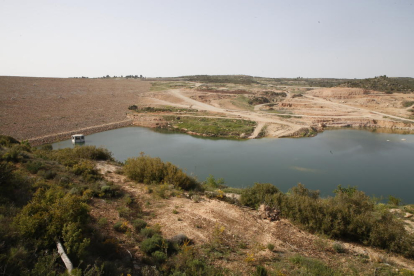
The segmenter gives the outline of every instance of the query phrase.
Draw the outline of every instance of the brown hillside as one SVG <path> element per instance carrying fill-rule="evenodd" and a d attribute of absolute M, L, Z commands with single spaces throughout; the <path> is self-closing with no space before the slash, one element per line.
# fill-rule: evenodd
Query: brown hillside
<path fill-rule="evenodd" d="M 57 133 L 74 131 L 89 127 L 112 123 L 126 120 L 126 113 L 128 106 L 138 102 L 138 94 L 149 91 L 151 83 L 134 79 L 71 79 L 49 78 L 7 77 L 0 77 L 0 133 L 12 136 L 18 139 L 28 139 Z"/>

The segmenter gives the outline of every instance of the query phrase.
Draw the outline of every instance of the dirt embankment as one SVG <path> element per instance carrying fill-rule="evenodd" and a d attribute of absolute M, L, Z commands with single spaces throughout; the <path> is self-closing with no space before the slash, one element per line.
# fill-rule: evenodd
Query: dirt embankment
<path fill-rule="evenodd" d="M 114 126 L 118 123 L 127 120 L 126 114 L 129 105 L 140 103 L 140 95 L 149 91 L 151 85 L 149 82 L 133 79 L 72 79 L 50 78 L 8 77 L 0 77 L 0 134 L 9 135 L 21 140 L 32 139 L 39 137 L 58 135 L 55 137 L 62 140 L 61 133 L 68 133 L 68 137 L 63 138 L 67 140 L 72 132 L 95 132 L 107 129 L 109 124 Z M 48 138 L 48 142 L 54 139 Z"/>

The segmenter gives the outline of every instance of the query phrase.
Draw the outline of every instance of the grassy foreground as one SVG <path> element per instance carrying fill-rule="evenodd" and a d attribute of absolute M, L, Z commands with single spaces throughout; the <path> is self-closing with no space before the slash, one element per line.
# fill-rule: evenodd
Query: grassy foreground
<path fill-rule="evenodd" d="M 204 197 L 254 208 L 263 203 L 279 208 L 283 217 L 292 221 L 305 230 L 341 240 L 353 241 L 383 249 L 387 252 L 401 254 L 413 260 L 414 256 L 414 236 L 406 231 L 398 216 L 388 212 L 390 208 L 404 208 L 405 212 L 414 213 L 414 209 L 410 206 L 400 207 L 398 199 L 390 198 L 390 204 L 379 204 L 354 187 L 343 188 L 339 186 L 332 198 L 320 198 L 317 191 L 310 191 L 300 184 L 285 195 L 271 184 L 257 184 L 245 190 L 228 189 L 212 176 L 202 183 L 187 175 L 174 165 L 143 155 L 129 159 L 123 164 L 116 163 L 108 150 L 91 146 L 76 147 L 72 149 L 52 150 L 51 146 L 32 147 L 27 143 L 22 143 L 10 137 L 0 135 L 0 269 L 3 275 L 214 275 L 369 275 L 375 270 L 375 275 L 414 275 L 410 271 L 401 269 L 395 264 L 372 263 L 366 256 L 353 257 L 358 261 L 344 269 L 336 263 L 329 263 L 296 253 L 286 255 L 274 253 L 272 258 L 257 260 L 255 256 L 264 251 L 274 252 L 275 244 L 254 245 L 231 243 L 222 228 L 218 226 L 211 230 L 212 239 L 205 245 L 192 244 L 187 237 L 166 240 L 162 235 L 162 227 L 147 223 L 153 215 L 145 211 L 145 207 L 174 196 L 192 195 L 192 201 Z M 119 165 L 121 174 L 145 187 L 151 200 L 145 202 L 143 198 L 133 194 L 123 187 L 105 179 L 96 168 L 96 162 L 102 161 Z M 330 247 L 323 238 L 318 242 L 324 253 L 332 251 L 340 260 L 346 253 L 340 242 Z M 119 220 L 112 222 L 108 221 L 105 214 L 97 221 L 92 215 L 103 201 L 106 205 L 105 213 L 116 213 Z M 58 242 L 62 245 L 73 265 L 72 272 L 68 272 L 57 251 Z M 225 264 L 237 261 L 245 263 L 245 270 L 231 269 Z M 252 254 L 240 259 L 231 259 L 250 246 Z M 239 201 L 225 196 L 225 191 L 242 193 Z"/>

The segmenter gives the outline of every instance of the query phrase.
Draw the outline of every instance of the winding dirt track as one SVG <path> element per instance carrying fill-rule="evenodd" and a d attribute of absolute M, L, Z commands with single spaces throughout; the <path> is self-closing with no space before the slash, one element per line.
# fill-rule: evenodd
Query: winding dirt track
<path fill-rule="evenodd" d="M 237 111 L 225 109 L 197 101 L 189 97 L 184 95 L 182 91 L 178 89 L 174 89 L 167 92 L 177 97 L 190 104 L 194 108 L 207 111 L 214 112 L 223 113 L 227 115 L 231 115 L 250 120 L 258 122 L 258 125 L 253 133 L 249 138 L 255 138 L 260 132 L 267 122 L 267 124 L 274 124 L 281 125 L 287 127 L 280 134 L 295 132 L 306 125 L 300 125 L 285 121 L 277 118 L 271 117 L 267 114 L 247 111 Z"/>

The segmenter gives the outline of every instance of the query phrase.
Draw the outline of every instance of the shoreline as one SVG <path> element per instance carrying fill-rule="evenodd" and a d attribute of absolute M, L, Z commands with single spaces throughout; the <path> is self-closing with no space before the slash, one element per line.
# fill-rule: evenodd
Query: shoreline
<path fill-rule="evenodd" d="M 164 128 L 157 126 L 152 126 L 136 124 L 133 119 L 128 119 L 123 121 L 94 126 L 65 132 L 27 139 L 32 146 L 40 146 L 45 144 L 49 144 L 70 139 L 71 135 L 80 133 L 85 135 L 89 135 L 106 131 L 130 126 L 137 127 L 142 127 L 154 129 L 159 129 L 171 133 L 177 133 L 200 137 L 220 139 L 241 140 L 249 140 L 248 138 L 240 139 L 225 137 L 210 136 L 194 132 L 188 132 L 177 129 Z M 373 132 L 395 134 L 414 135 L 414 130 L 410 130 L 394 128 L 378 127 L 367 126 L 363 127 L 357 126 L 329 126 L 320 130 L 319 130 L 310 136 L 302 136 L 298 135 L 277 137 L 266 136 L 257 137 L 253 139 L 268 138 L 272 138 L 276 139 L 281 138 L 309 138 L 314 137 L 323 132 L 333 130 L 349 129 Z"/>
<path fill-rule="evenodd" d="M 127 120 L 111 123 L 84 128 L 70 131 L 64 132 L 38 137 L 28 139 L 29 143 L 33 146 L 38 146 L 46 144 L 49 144 L 69 139 L 71 135 L 76 134 L 81 134 L 88 135 L 105 131 L 120 128 L 129 126 L 133 125 L 133 121 L 131 119 L 127 119 Z"/>

